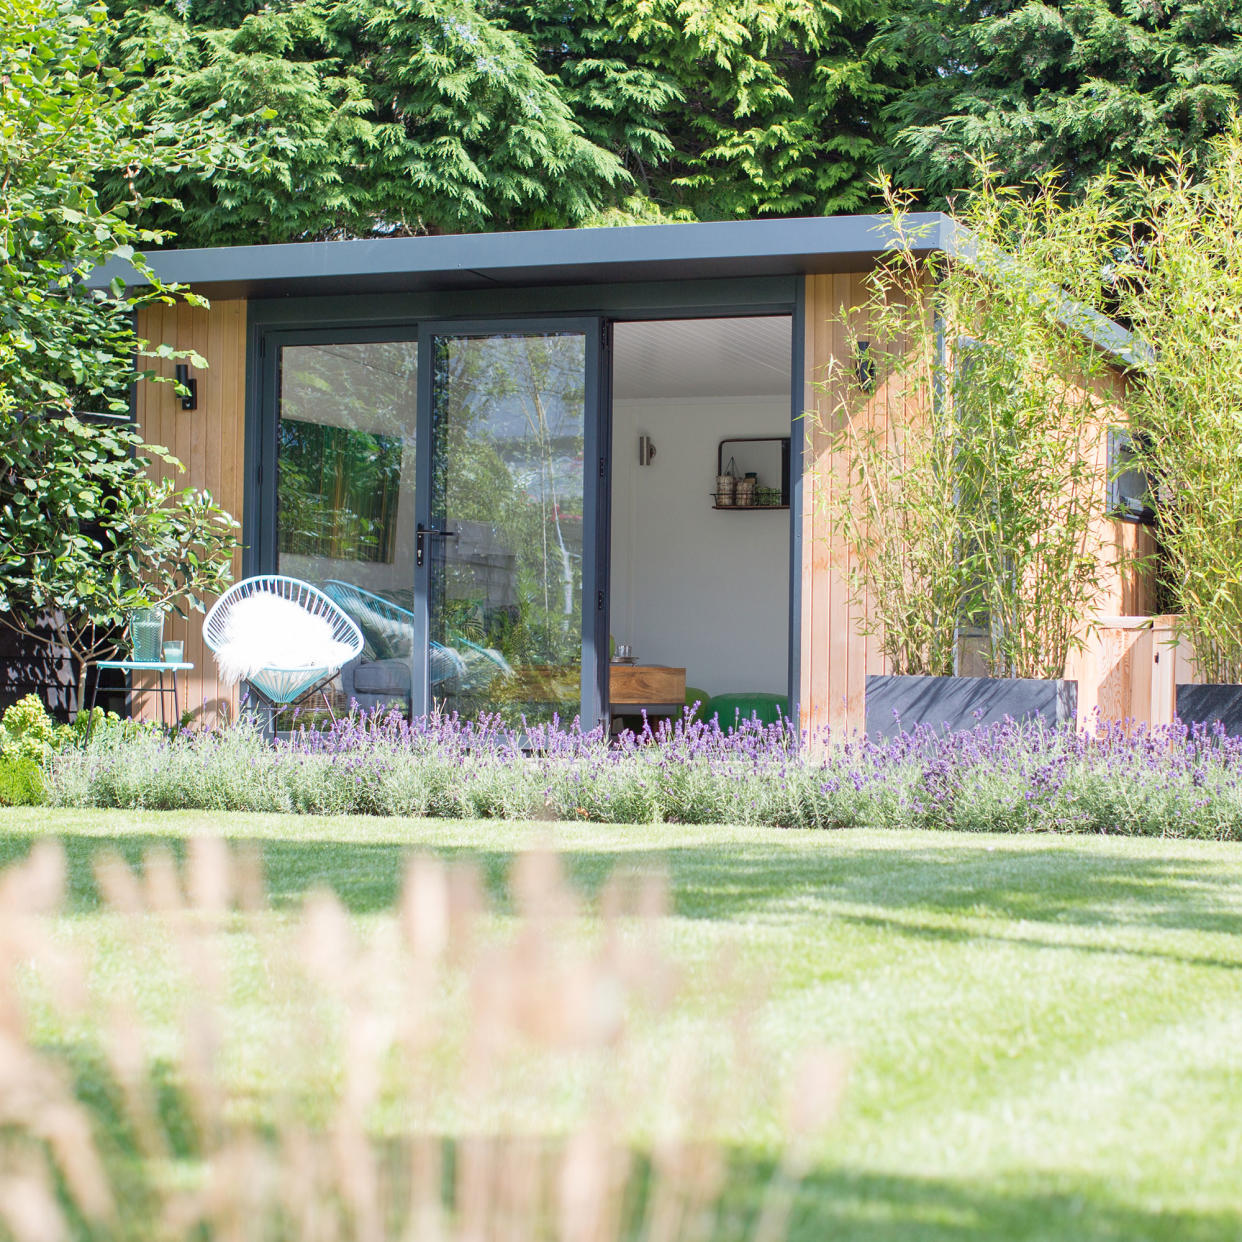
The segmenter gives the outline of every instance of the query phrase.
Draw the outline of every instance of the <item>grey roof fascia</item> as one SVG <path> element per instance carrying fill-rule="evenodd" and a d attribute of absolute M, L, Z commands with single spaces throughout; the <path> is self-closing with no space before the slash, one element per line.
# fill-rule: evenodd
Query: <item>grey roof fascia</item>
<path fill-rule="evenodd" d="M 1151 346 L 1102 313 L 1067 296 L 1063 289 L 1048 287 L 1044 294 L 1047 306 L 1062 325 L 1077 333 L 1128 369 L 1142 368 L 1155 357 Z M 942 228 L 943 249 L 947 255 L 975 267 L 994 279 L 1026 281 L 1033 290 L 1036 285 L 1037 277 L 1011 254 L 997 250 L 991 253 L 982 252 L 977 238 L 970 231 L 947 217 Z"/>
<path fill-rule="evenodd" d="M 206 294 L 228 292 L 250 296 L 329 293 L 438 290 L 810 273 L 847 270 L 882 253 L 894 238 L 886 216 L 838 216 L 790 219 L 371 239 L 176 250 L 147 254 L 148 262 L 162 281 L 187 284 Z M 119 276 L 129 285 L 144 283 L 129 263 L 112 261 L 92 274 L 87 284 L 101 288 Z M 935 251 L 948 218 L 939 213 L 922 213 L 911 222 L 925 233 L 919 247 Z"/>
<path fill-rule="evenodd" d="M 520 287 L 669 281 L 842 272 L 868 267 L 898 240 L 888 217 L 876 215 L 842 216 L 368 239 L 156 251 L 146 257 L 161 281 L 186 285 L 211 296 L 271 297 L 483 290 Z M 915 253 L 939 252 L 1010 276 L 1020 270 L 1012 259 L 983 262 L 975 238 L 946 214 L 933 212 L 909 215 L 903 230 Z M 1063 297 L 1055 306 L 1058 317 L 1127 367 L 1140 366 L 1152 356 L 1150 348 L 1098 312 Z M 111 261 L 90 275 L 88 287 L 105 287 L 118 277 L 133 287 L 145 283 L 129 262 Z"/>

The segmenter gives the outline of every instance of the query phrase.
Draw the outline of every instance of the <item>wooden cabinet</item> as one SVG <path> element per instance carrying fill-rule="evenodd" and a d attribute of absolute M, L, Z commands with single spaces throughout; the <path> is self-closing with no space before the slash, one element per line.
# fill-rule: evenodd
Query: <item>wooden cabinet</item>
<path fill-rule="evenodd" d="M 614 714 L 624 714 L 641 710 L 680 713 L 685 701 L 685 669 L 661 666 L 614 664 L 609 665 L 609 684 L 611 709 Z"/>

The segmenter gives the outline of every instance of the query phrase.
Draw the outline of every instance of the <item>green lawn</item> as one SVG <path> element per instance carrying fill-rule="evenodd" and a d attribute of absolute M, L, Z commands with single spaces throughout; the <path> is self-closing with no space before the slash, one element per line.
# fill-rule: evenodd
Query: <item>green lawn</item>
<path fill-rule="evenodd" d="M 828 1152 L 801 1192 L 795 1237 L 883 1242 L 1008 1239 L 1242 1240 L 1242 845 L 1114 838 L 983 837 L 887 832 L 800 833 L 726 827 L 527 825 L 467 822 L 38 810 L 0 810 L 0 863 L 21 856 L 36 835 L 60 835 L 71 854 L 74 925 L 89 932 L 100 918 L 90 877 L 92 852 L 108 845 L 136 859 L 145 846 L 211 830 L 261 844 L 275 901 L 288 904 L 314 885 L 331 884 L 360 922 L 383 918 L 399 884 L 401 859 L 411 848 L 478 862 L 499 895 L 513 852 L 550 831 L 577 886 L 593 893 L 616 867 L 661 865 L 671 875 L 676 906 L 668 930 L 673 950 L 694 962 L 713 949 L 732 951 L 764 972 L 772 988 L 762 1027 L 780 1047 L 823 1037 L 851 1054 L 850 1082 Z M 759 1141 L 747 1154 L 760 1166 L 770 1156 Z"/>

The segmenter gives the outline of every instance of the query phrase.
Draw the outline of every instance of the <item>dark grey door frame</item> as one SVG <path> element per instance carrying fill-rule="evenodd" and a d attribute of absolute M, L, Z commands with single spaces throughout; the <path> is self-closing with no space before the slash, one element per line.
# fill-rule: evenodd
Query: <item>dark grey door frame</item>
<path fill-rule="evenodd" d="M 804 280 L 800 277 L 761 277 L 711 281 L 516 290 L 443 294 L 253 299 L 248 304 L 247 395 L 243 529 L 243 574 L 271 572 L 276 564 L 276 486 L 280 348 L 286 345 L 416 339 L 420 341 L 418 423 L 430 417 L 430 395 L 421 391 L 431 378 L 422 341 L 432 332 L 463 333 L 481 325 L 495 331 L 520 331 L 535 323 L 593 323 L 588 336 L 587 434 L 595 439 L 584 451 L 587 493 L 583 505 L 594 505 L 595 529 L 593 564 L 584 549 L 584 603 L 595 596 L 594 627 L 584 638 L 584 671 L 588 649 L 595 667 L 594 685 L 582 687 L 582 724 L 587 729 L 606 718 L 608 695 L 608 639 L 611 458 L 612 328 L 613 322 L 784 315 L 792 319 L 789 649 L 789 693 L 795 719 L 800 691 L 802 567 L 805 434 L 804 405 Z M 479 318 L 479 304 L 484 298 L 496 314 Z M 430 455 L 419 453 L 419 475 Z"/>

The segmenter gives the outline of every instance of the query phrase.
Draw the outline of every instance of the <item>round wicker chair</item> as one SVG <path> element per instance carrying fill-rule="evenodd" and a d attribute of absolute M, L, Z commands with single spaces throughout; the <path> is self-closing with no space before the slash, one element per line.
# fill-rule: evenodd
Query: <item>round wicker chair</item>
<path fill-rule="evenodd" d="M 326 594 L 306 582 L 279 575 L 260 575 L 241 580 L 229 588 L 212 607 L 204 620 L 204 640 L 223 672 L 235 671 L 238 647 L 244 645 L 249 662 L 240 677 L 269 711 L 269 725 L 274 724 L 275 714 L 319 690 L 331 716 L 336 719 L 324 688 L 347 662 L 362 654 L 364 638 L 353 620 Z M 313 626 L 314 642 L 291 643 L 289 630 L 254 632 L 255 619 L 262 613 L 248 602 L 261 598 L 278 600 L 322 624 Z M 276 606 L 285 619 L 297 619 L 289 607 Z"/>

